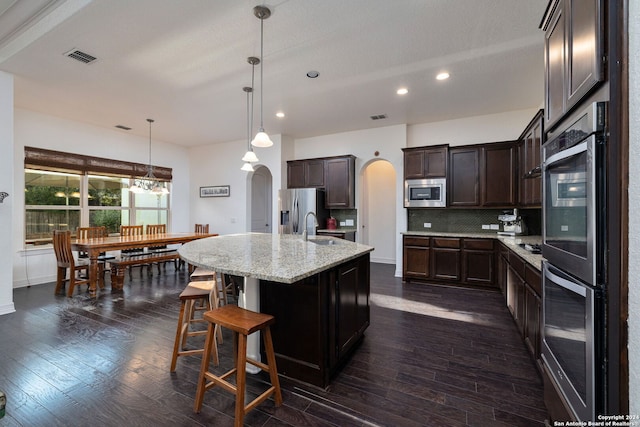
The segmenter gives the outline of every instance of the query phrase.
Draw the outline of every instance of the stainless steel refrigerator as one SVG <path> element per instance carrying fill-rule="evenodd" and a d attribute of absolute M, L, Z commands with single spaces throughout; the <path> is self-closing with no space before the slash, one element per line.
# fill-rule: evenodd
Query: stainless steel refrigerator
<path fill-rule="evenodd" d="M 301 188 L 299 189 L 285 189 L 279 191 L 279 206 L 280 216 L 278 229 L 280 234 L 301 234 L 306 227 L 308 235 L 315 235 L 317 228 L 322 229 L 326 228 L 326 221 L 329 216 L 329 211 L 325 206 L 325 192 L 323 189 L 309 188 Z M 311 214 L 307 219 L 307 224 L 304 224 L 305 215 L 309 212 L 315 213 L 317 217 L 318 227 L 316 227 Z"/>

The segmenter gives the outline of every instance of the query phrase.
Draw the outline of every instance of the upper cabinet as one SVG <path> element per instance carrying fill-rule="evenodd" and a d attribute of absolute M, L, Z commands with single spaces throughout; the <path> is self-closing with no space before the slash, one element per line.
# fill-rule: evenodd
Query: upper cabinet
<path fill-rule="evenodd" d="M 351 155 L 343 156 L 287 161 L 287 188 L 325 188 L 326 193 L 325 202 L 325 208 L 355 208 L 355 157 Z"/>
<path fill-rule="evenodd" d="M 449 170 L 447 182 L 448 188 L 449 206 L 456 207 L 515 207 L 517 200 L 517 144 L 513 142 L 496 143 L 449 148 Z"/>
<path fill-rule="evenodd" d="M 520 180 L 519 205 L 526 207 L 541 207 L 541 181 L 540 168 L 541 160 L 540 155 L 544 137 L 544 113 L 541 109 L 534 117 L 522 134 L 520 138 L 519 154 L 520 166 Z"/>
<path fill-rule="evenodd" d="M 549 4 L 541 25 L 545 33 L 545 125 L 548 130 L 558 122 L 560 118 L 574 106 L 600 82 L 604 79 L 603 64 L 604 59 L 603 38 L 603 11 L 602 0 L 553 0 Z"/>
<path fill-rule="evenodd" d="M 287 188 L 307 188 L 311 187 L 320 188 L 324 187 L 324 161 L 321 159 L 311 159 L 307 160 L 287 161 Z"/>
<path fill-rule="evenodd" d="M 324 160 L 325 174 L 325 178 L 326 200 L 325 204 L 327 208 L 355 208 L 355 156 L 342 156 L 344 157 L 328 158 Z"/>
<path fill-rule="evenodd" d="M 439 146 L 408 148 L 404 148 L 404 179 L 442 178 L 446 177 L 447 171 L 448 155 L 448 145 L 437 145 Z"/>

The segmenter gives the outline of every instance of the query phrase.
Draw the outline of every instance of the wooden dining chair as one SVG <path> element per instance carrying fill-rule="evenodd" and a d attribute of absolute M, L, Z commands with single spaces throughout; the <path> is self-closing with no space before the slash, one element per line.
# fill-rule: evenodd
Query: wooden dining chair
<path fill-rule="evenodd" d="M 120 225 L 120 235 L 125 237 L 134 236 L 142 236 L 144 230 L 143 225 Z M 130 249 L 125 249 L 121 250 L 121 255 L 123 256 L 138 255 L 144 252 L 144 248 L 134 248 Z M 141 275 L 142 273 L 142 268 L 146 264 L 139 264 L 128 267 L 129 271 L 129 275 L 131 279 L 131 272 L 132 268 L 137 267 L 141 267 Z"/>
<path fill-rule="evenodd" d="M 167 224 L 148 224 L 146 227 L 146 234 L 148 235 L 167 234 Z M 175 251 L 166 245 L 161 245 L 159 246 L 152 246 L 148 247 L 148 251 L 156 253 Z M 172 261 L 163 261 L 156 264 L 158 268 L 158 272 L 160 273 L 160 265 L 166 265 L 166 263 Z M 174 264 L 177 269 L 178 260 L 173 260 Z"/>
<path fill-rule="evenodd" d="M 72 297 L 75 286 L 85 284 L 89 285 L 89 259 L 80 259 L 76 260 L 73 255 L 71 243 L 71 231 L 54 230 L 53 235 L 53 245 L 57 263 L 57 277 L 55 291 L 56 294 L 63 290 L 66 281 L 70 282 L 66 293 L 68 297 Z M 84 278 L 80 276 L 80 272 L 84 272 Z M 67 280 L 67 271 L 69 271 L 69 277 Z"/>
<path fill-rule="evenodd" d="M 195 224 L 195 233 L 209 233 L 209 224 Z"/>
<path fill-rule="evenodd" d="M 76 237 L 78 240 L 93 239 L 101 239 L 107 237 L 106 226 L 95 226 L 93 227 L 78 227 L 76 231 Z M 115 259 L 116 256 L 108 255 L 104 252 L 101 252 L 98 257 L 99 276 L 98 277 L 103 283 L 105 274 L 108 269 L 106 267 L 106 262 L 111 259 Z M 78 255 L 79 259 L 89 258 L 88 253 L 79 250 Z"/>

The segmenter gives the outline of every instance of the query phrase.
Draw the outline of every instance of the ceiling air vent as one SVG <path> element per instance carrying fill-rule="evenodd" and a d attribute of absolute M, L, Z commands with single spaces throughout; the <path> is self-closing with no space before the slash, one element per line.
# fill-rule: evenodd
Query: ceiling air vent
<path fill-rule="evenodd" d="M 115 125 L 115 129 L 116 128 L 124 130 L 128 130 L 127 131 L 132 129 L 132 128 L 122 125 Z"/>
<path fill-rule="evenodd" d="M 96 60 L 97 58 L 91 55 L 76 49 L 73 49 L 65 54 L 66 56 L 84 63 L 88 64 Z"/>
<path fill-rule="evenodd" d="M 385 114 L 380 114 L 378 115 L 374 115 L 370 116 L 371 120 L 377 120 L 386 119 L 387 117 L 387 115 Z"/>

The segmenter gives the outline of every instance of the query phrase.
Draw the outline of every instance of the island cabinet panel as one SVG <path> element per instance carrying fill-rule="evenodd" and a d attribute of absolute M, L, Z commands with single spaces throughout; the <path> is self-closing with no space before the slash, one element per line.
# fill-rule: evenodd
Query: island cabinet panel
<path fill-rule="evenodd" d="M 435 279 L 451 281 L 460 281 L 461 275 L 461 266 L 460 262 L 461 256 L 460 243 L 460 239 L 456 238 L 433 238 L 432 242 L 431 257 L 432 273 L 431 277 Z"/>
<path fill-rule="evenodd" d="M 445 178 L 447 173 L 448 153 L 448 145 L 437 145 L 439 146 L 412 148 L 404 148 L 404 179 L 417 179 L 440 178 Z"/>
<path fill-rule="evenodd" d="M 260 311 L 274 316 L 276 321 L 272 328 L 272 335 L 278 370 L 280 374 L 321 387 L 327 387 L 331 379 L 354 350 L 369 325 L 369 279 L 369 253 L 300 281 L 290 284 L 260 280 Z"/>
<path fill-rule="evenodd" d="M 430 237 L 403 236 L 403 280 L 409 280 L 413 278 L 420 279 L 426 279 L 430 277 L 430 270 L 429 266 L 430 260 Z"/>

